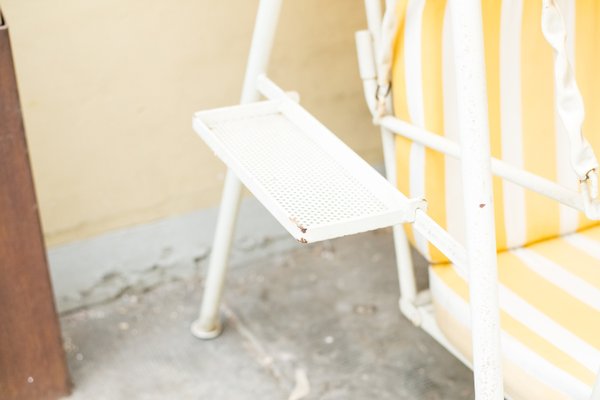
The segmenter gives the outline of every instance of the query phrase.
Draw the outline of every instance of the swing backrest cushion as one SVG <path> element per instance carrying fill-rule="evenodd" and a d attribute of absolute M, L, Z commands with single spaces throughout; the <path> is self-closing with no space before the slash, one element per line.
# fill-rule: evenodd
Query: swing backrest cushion
<path fill-rule="evenodd" d="M 541 31 L 541 0 L 505 0 L 501 1 L 482 1 L 482 6 L 491 150 L 494 157 L 577 190 L 577 179 L 570 166 L 567 136 L 556 112 L 553 77 L 553 54 Z M 399 25 L 395 44 L 392 76 L 394 113 L 397 117 L 458 142 L 459 132 L 457 127 L 453 54 L 449 9 L 445 0 L 399 0 L 397 10 Z M 425 197 L 428 201 L 428 213 L 460 241 L 464 240 L 464 216 L 459 161 L 396 136 L 396 162 L 399 188 L 411 197 Z M 586 228 L 596 223 L 588 220 L 580 213 L 531 191 L 494 177 L 494 200 L 498 251 L 522 246 Z M 558 2 L 565 17 L 569 39 L 567 44 L 576 73 L 577 82 L 584 98 L 586 113 L 584 133 L 596 151 L 600 151 L 600 4 L 593 0 L 562 1 Z M 409 229 L 409 238 L 431 263 L 447 262 L 445 256 Z"/>

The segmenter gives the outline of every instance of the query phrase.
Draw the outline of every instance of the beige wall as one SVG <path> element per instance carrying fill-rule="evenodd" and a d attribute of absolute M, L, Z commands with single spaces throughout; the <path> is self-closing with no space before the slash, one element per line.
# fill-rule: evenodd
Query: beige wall
<path fill-rule="evenodd" d="M 45 233 L 49 246 L 80 239 L 114 229 L 141 223 L 217 204 L 224 174 L 223 166 L 191 130 L 191 114 L 196 110 L 235 103 L 238 99 L 257 1 L 241 0 L 126 0 L 0 0 L 11 34 L 29 143 Z M 355 59 L 353 32 L 366 26 L 361 0 L 286 0 L 284 4 L 279 33 L 272 60 L 271 77 L 285 88 L 299 90 L 304 105 L 370 162 L 381 162 L 379 140 L 363 102 Z"/>

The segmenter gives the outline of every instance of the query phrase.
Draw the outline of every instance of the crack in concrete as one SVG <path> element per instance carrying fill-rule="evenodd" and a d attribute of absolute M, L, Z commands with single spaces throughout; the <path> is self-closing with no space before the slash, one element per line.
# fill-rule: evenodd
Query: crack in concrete
<path fill-rule="evenodd" d="M 293 380 L 285 374 L 278 364 L 275 358 L 267 350 L 256 335 L 252 331 L 224 302 L 221 308 L 231 327 L 235 329 L 242 337 L 250 354 L 260 366 L 264 368 L 276 381 L 283 390 L 288 391 L 292 388 Z"/>
<path fill-rule="evenodd" d="M 145 268 L 125 274 L 118 271 L 110 271 L 103 275 L 97 282 L 85 289 L 79 291 L 78 301 L 80 305 L 61 312 L 60 315 L 65 316 L 93 307 L 101 305 L 105 305 L 118 300 L 126 294 L 143 294 L 149 292 L 166 283 L 183 281 L 187 277 L 178 275 L 176 270 L 177 260 L 170 263 L 162 263 L 160 261 Z M 188 274 L 197 278 L 203 261 L 208 259 L 210 252 L 207 250 L 195 256 L 192 261 L 194 273 Z"/>

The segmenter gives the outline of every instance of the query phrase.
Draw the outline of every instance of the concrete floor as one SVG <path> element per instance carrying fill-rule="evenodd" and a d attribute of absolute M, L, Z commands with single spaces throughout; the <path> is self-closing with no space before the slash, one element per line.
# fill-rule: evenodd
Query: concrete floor
<path fill-rule="evenodd" d="M 204 263 L 200 265 L 197 280 L 168 282 L 146 293 L 126 293 L 110 303 L 71 313 L 62 317 L 63 336 L 75 389 L 69 400 L 190 399 L 232 400 L 243 399 L 324 399 L 473 399 L 471 372 L 426 334 L 402 317 L 397 309 L 398 291 L 390 229 L 338 239 L 321 244 L 305 245 L 270 258 L 232 266 L 225 295 L 225 332 L 213 341 L 201 341 L 189 335 L 189 326 L 197 311 L 201 293 Z M 420 280 L 424 286 L 426 275 L 421 267 Z"/>

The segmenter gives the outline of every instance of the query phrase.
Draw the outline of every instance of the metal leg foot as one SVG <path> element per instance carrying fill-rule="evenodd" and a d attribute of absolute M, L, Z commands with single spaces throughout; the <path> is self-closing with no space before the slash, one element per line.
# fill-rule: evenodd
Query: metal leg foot
<path fill-rule="evenodd" d="M 222 333 L 223 329 L 221 319 L 217 318 L 215 323 L 208 325 L 202 322 L 200 318 L 195 321 L 191 324 L 190 330 L 193 336 L 200 339 L 207 340 L 213 339 L 217 337 Z"/>

